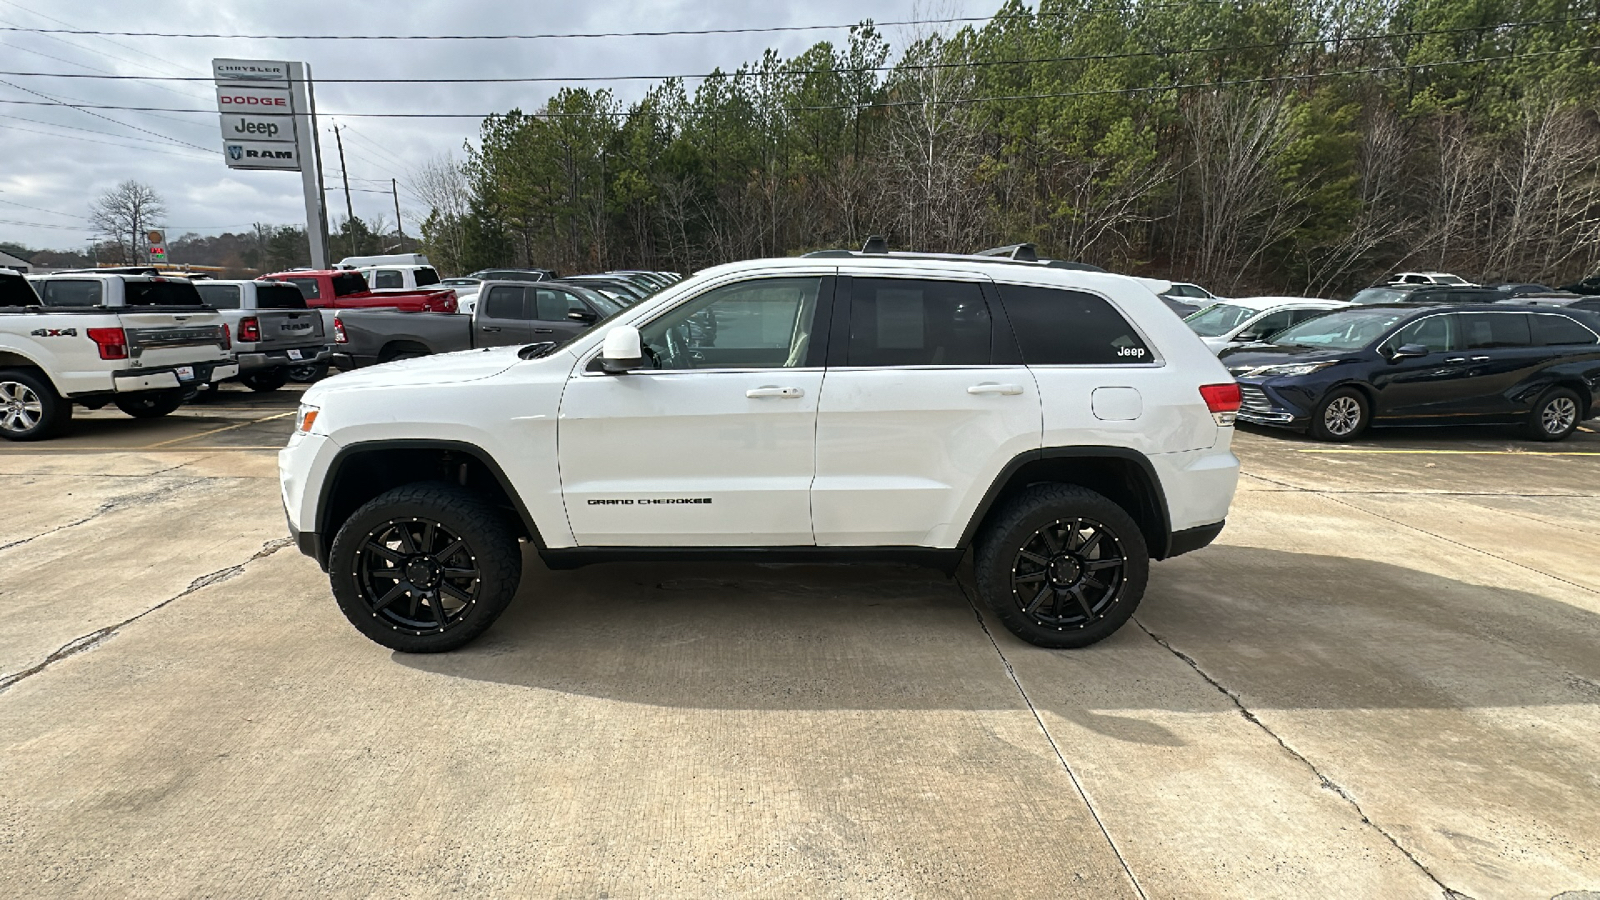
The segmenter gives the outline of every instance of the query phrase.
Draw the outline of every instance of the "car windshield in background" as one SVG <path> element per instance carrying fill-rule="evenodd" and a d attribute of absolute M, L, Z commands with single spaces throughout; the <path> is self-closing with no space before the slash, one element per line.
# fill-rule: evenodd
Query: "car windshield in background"
<path fill-rule="evenodd" d="M 363 292 L 368 289 L 367 282 L 361 274 L 353 272 L 334 274 L 332 281 L 335 296 L 345 296 Z"/>
<path fill-rule="evenodd" d="M 135 281 L 131 280 L 125 283 L 125 305 L 130 306 L 200 306 L 205 305 L 202 298 L 194 285 L 186 281 Z"/>
<path fill-rule="evenodd" d="M 1334 350 L 1355 350 L 1366 346 L 1384 334 L 1396 323 L 1412 313 L 1396 310 L 1342 310 L 1329 313 L 1291 327 L 1272 336 L 1271 344 Z"/>
<path fill-rule="evenodd" d="M 593 290 L 574 288 L 576 292 L 605 317 L 609 317 L 616 314 L 626 307 L 622 304 Z"/>
<path fill-rule="evenodd" d="M 1471 283 L 1464 279 L 1453 275 L 1437 275 L 1433 277 L 1435 283 L 1450 285 L 1468 285 Z"/>
<path fill-rule="evenodd" d="M 304 295 L 296 287 L 289 285 L 273 284 L 273 285 L 257 285 L 257 309 L 307 309 Z"/>
<path fill-rule="evenodd" d="M 1195 333 L 1203 337 L 1218 336 L 1226 334 L 1255 314 L 1257 310 L 1223 303 L 1213 305 L 1189 316 L 1184 320 Z"/>
<path fill-rule="evenodd" d="M 1368 305 L 1404 302 L 1409 298 L 1411 292 L 1386 288 L 1369 288 L 1361 291 L 1352 297 L 1351 302 L 1358 305 Z"/>

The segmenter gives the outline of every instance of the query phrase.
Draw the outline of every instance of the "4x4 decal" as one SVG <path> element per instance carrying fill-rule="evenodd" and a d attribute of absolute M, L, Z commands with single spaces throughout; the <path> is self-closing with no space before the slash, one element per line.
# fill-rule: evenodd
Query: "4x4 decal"
<path fill-rule="evenodd" d="M 74 337 L 78 336 L 78 330 L 75 328 L 66 328 L 64 329 L 36 329 L 30 332 L 30 335 L 36 337 Z"/>

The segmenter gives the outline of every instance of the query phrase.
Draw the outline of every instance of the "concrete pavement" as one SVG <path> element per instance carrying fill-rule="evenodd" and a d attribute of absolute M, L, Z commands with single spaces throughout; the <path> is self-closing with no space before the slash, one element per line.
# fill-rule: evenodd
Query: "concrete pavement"
<path fill-rule="evenodd" d="M 1533 456 L 1528 450 L 1600 453 L 1592 434 L 1553 448 L 1478 433 L 1375 436 L 1346 452 L 1246 431 L 1237 442 L 1248 476 L 1218 545 L 1157 566 L 1135 624 L 1085 652 L 1046 652 L 1017 641 L 972 605 L 970 584 L 911 568 L 646 564 L 547 572 L 530 555 L 526 583 L 511 611 L 482 640 L 455 655 L 402 657 L 364 641 L 340 617 L 314 564 L 285 547 L 271 452 L 238 448 L 280 443 L 287 428 L 271 398 L 228 396 L 222 410 L 186 409 L 167 431 L 117 435 L 113 421 L 51 445 L 0 447 L 0 479 L 9 490 L 0 539 L 0 896 L 163 895 L 581 896 L 1430 897 L 1548 897 L 1600 888 L 1600 569 L 1600 455 Z"/>

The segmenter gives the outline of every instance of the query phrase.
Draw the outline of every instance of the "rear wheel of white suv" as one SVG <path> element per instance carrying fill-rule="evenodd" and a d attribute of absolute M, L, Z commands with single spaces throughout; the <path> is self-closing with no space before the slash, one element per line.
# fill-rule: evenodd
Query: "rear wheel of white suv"
<path fill-rule="evenodd" d="M 974 569 L 979 594 L 1008 629 L 1026 641 L 1048 648 L 1080 648 L 1110 636 L 1132 616 L 1145 590 L 1149 568 L 1148 550 L 1140 528 L 1122 507 L 1099 493 L 1070 484 L 1033 485 L 1014 498 L 985 526 L 975 546 Z"/>
<path fill-rule="evenodd" d="M 450 484 L 427 482 L 394 488 L 360 507 L 340 528 L 332 545 L 329 562 L 330 581 L 339 607 L 350 622 L 368 638 L 392 650 L 410 653 L 444 652 L 466 645 L 493 624 L 514 596 L 521 578 L 521 547 L 501 512 L 468 491 Z"/>

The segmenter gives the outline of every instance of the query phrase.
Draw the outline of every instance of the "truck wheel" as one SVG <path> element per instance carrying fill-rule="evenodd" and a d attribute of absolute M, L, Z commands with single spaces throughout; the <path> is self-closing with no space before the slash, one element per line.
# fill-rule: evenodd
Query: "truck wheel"
<path fill-rule="evenodd" d="M 148 391 L 117 396 L 114 400 L 116 406 L 130 416 L 141 419 L 158 418 L 168 415 L 180 407 L 186 398 L 182 389 L 169 391 Z"/>
<path fill-rule="evenodd" d="M 238 380 L 253 391 L 264 392 L 275 391 L 283 387 L 288 382 L 290 377 L 287 367 L 279 367 L 250 372 L 238 376 Z"/>
<path fill-rule="evenodd" d="M 1142 531 L 1122 507 L 1096 492 L 1070 484 L 1034 485 L 1010 501 L 980 533 L 973 564 L 979 594 L 1006 627 L 1023 640 L 1047 648 L 1082 648 L 1110 636 L 1132 616 L 1146 588 L 1150 560 Z"/>
<path fill-rule="evenodd" d="M 1310 434 L 1317 439 L 1325 441 L 1342 442 L 1353 440 L 1365 430 L 1370 422 L 1369 404 L 1364 394 L 1352 389 L 1340 389 L 1331 392 L 1314 408 L 1309 425 Z"/>
<path fill-rule="evenodd" d="M 448 483 L 417 483 L 392 489 L 360 507 L 340 528 L 332 545 L 329 563 L 330 582 L 341 612 L 361 633 L 382 646 L 402 653 L 448 652 L 466 645 L 492 625 L 513 598 L 521 578 L 521 547 L 504 517 L 474 494 Z"/>
<path fill-rule="evenodd" d="M 286 367 L 289 379 L 297 383 L 311 383 L 319 380 L 328 374 L 329 366 L 325 363 L 311 363 Z"/>
<path fill-rule="evenodd" d="M 31 441 L 47 439 L 60 433 L 69 424 L 72 414 L 72 403 L 58 395 L 49 380 L 36 373 L 17 369 L 0 370 L 0 437 L 12 441 Z"/>

